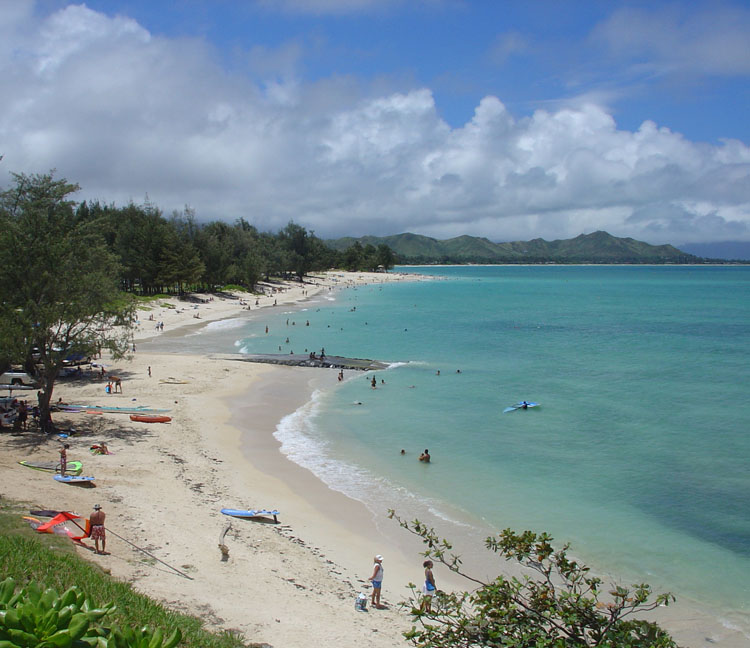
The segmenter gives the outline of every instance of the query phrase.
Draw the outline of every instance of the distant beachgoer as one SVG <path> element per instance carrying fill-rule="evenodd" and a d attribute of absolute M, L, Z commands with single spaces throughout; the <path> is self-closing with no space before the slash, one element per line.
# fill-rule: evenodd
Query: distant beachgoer
<path fill-rule="evenodd" d="M 105 393 L 110 394 L 112 393 L 112 387 L 111 383 L 107 383 L 106 387 L 105 388 Z"/>
<path fill-rule="evenodd" d="M 375 376 L 373 376 L 371 381 L 371 385 L 372 389 L 376 389 L 377 385 L 377 382 Z"/>
<path fill-rule="evenodd" d="M 338 377 L 338 381 L 343 381 L 344 377 L 343 369 L 342 368 L 339 372 Z"/>
<path fill-rule="evenodd" d="M 430 613 L 431 611 L 431 606 L 432 598 L 436 590 L 436 585 L 432 571 L 433 565 L 432 561 L 426 560 L 423 564 L 425 571 L 425 579 L 422 591 L 423 596 L 420 607 L 420 611 Z"/>
<path fill-rule="evenodd" d="M 152 375 L 151 366 L 148 366 L 148 376 L 151 377 Z"/>
<path fill-rule="evenodd" d="M 90 447 L 90 451 L 91 450 L 93 454 L 103 455 L 107 455 L 112 454 L 109 450 L 105 442 L 100 442 L 99 444 L 95 444 Z"/>
<path fill-rule="evenodd" d="M 320 354 L 320 358 L 323 359 L 326 357 L 325 350 L 326 349 L 322 348 Z"/>
<path fill-rule="evenodd" d="M 528 407 L 528 403 L 525 401 L 523 401 L 521 405 L 522 409 L 527 409 Z"/>
<path fill-rule="evenodd" d="M 28 409 L 25 401 L 21 401 L 18 408 L 17 421 L 19 428 L 26 430 L 27 428 Z"/>
<path fill-rule="evenodd" d="M 400 453 L 401 455 L 405 455 L 406 453 L 405 449 L 401 449 Z"/>
<path fill-rule="evenodd" d="M 269 330 L 267 324 L 265 328 L 265 333 L 268 334 Z"/>
<path fill-rule="evenodd" d="M 437 376 L 441 375 L 440 374 L 440 370 L 437 370 L 436 373 Z"/>
<path fill-rule="evenodd" d="M 99 504 L 94 504 L 94 511 L 90 516 L 91 531 L 90 536 L 95 543 L 95 550 L 97 554 L 105 554 L 106 542 L 106 532 L 104 524 L 106 516 Z M 101 549 L 100 551 L 99 544 L 101 540 Z"/>
<path fill-rule="evenodd" d="M 428 449 L 425 449 L 423 453 L 419 456 L 419 461 L 429 463 L 431 459 Z"/>
<path fill-rule="evenodd" d="M 381 608 L 380 602 L 382 583 L 384 572 L 382 565 L 383 557 L 382 555 L 376 555 L 374 558 L 373 575 L 367 580 L 371 581 L 373 588 L 371 602 L 373 607 L 379 609 Z"/>
<path fill-rule="evenodd" d="M 60 474 L 64 476 L 66 472 L 67 466 L 67 450 L 71 447 L 67 443 L 59 450 L 60 458 Z"/>

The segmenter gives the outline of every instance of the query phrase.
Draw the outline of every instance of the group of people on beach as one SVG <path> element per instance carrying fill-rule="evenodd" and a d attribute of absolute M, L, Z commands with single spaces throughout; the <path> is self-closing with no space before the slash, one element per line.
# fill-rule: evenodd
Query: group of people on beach
<path fill-rule="evenodd" d="M 27 429 L 29 413 L 34 418 L 38 418 L 39 412 L 38 407 L 30 408 L 25 400 L 20 400 L 10 397 L 0 399 L 0 429 L 9 424 L 11 425 L 13 430 L 17 432 L 22 431 Z"/>
<path fill-rule="evenodd" d="M 94 510 L 89 517 L 90 527 L 90 538 L 95 542 L 95 552 L 102 555 L 106 553 L 106 532 L 104 524 L 106 515 L 99 504 L 94 504 Z M 60 476 L 66 476 L 68 457 L 67 453 L 70 448 L 70 443 L 63 443 L 59 451 L 60 460 L 59 464 Z M 111 454 L 104 442 L 90 446 L 93 452 L 95 449 L 95 454 Z"/>
<path fill-rule="evenodd" d="M 432 598 L 437 590 L 432 569 L 434 565 L 432 561 L 428 559 L 423 562 L 424 574 L 424 581 L 421 591 L 420 611 L 428 613 L 432 612 L 431 611 Z M 368 579 L 372 585 L 371 604 L 373 608 L 380 609 L 386 608 L 381 604 L 382 582 L 383 582 L 384 570 L 382 563 L 384 559 L 382 555 L 379 554 L 374 557 L 374 562 L 372 575 Z"/>

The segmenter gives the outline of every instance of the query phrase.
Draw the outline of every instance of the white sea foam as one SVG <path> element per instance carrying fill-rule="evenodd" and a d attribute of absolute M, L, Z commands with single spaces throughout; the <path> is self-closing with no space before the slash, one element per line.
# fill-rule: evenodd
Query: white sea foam
<path fill-rule="evenodd" d="M 203 329 L 207 331 L 227 330 L 239 328 L 245 325 L 248 320 L 243 318 L 229 318 L 227 319 L 219 320 L 207 323 L 207 325 Z"/>
<path fill-rule="evenodd" d="M 434 516 L 459 527 L 471 528 L 445 512 L 437 500 L 416 495 L 403 486 L 394 483 L 354 463 L 333 457 L 331 444 L 322 435 L 315 426 L 315 417 L 326 405 L 327 398 L 330 394 L 315 390 L 310 401 L 280 421 L 274 435 L 281 445 L 281 450 L 290 460 L 307 469 L 330 488 L 362 503 L 377 517 L 398 502 L 399 513 L 408 517 L 420 515 L 420 511 L 428 511 Z"/>

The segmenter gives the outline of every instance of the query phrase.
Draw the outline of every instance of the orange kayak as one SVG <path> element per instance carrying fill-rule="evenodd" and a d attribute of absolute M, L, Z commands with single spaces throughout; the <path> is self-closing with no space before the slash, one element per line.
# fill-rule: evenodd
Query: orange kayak
<path fill-rule="evenodd" d="M 130 414 L 130 420 L 134 421 L 150 423 L 164 423 L 172 421 L 171 417 L 160 415 Z"/>

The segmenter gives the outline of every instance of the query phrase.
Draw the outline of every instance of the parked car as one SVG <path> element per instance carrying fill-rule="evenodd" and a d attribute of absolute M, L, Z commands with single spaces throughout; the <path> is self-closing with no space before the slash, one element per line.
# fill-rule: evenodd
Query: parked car
<path fill-rule="evenodd" d="M 11 369 L 0 375 L 0 384 L 5 385 L 15 385 L 17 386 L 22 385 L 32 387 L 38 387 L 38 382 L 24 370 Z"/>
<path fill-rule="evenodd" d="M 83 364 L 88 364 L 91 362 L 91 358 L 81 353 L 70 353 L 63 361 L 64 366 L 77 366 Z"/>

